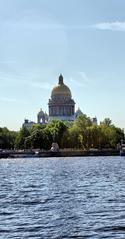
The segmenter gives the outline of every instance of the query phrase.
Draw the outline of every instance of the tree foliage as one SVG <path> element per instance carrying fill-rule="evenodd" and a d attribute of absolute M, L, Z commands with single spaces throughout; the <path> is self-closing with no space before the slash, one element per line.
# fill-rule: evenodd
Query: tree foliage
<path fill-rule="evenodd" d="M 73 123 L 64 122 L 57 120 L 53 121 L 46 125 L 35 125 L 29 130 L 25 127 L 21 128 L 19 132 L 10 131 L 6 128 L 0 128 L 0 148 L 7 149 L 14 149 L 12 148 L 21 149 L 46 149 L 46 150 L 50 149 L 53 142 L 57 142 L 60 148 L 88 149 L 93 148 L 101 149 L 104 148 L 116 148 L 118 143 L 124 138 L 124 134 L 123 130 L 119 128 L 114 126 L 109 118 L 104 119 L 99 125 L 95 125 L 89 117 L 85 115 L 80 115 Z"/>
<path fill-rule="evenodd" d="M 17 132 L 13 131 L 9 131 L 5 126 L 4 128 L 0 128 L 0 149 L 13 149 L 15 144 L 15 140 L 17 135 Z"/>

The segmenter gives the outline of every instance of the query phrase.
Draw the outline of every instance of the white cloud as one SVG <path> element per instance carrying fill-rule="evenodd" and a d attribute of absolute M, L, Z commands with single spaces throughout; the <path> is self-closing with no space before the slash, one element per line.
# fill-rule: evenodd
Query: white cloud
<path fill-rule="evenodd" d="M 80 77 L 81 76 L 82 81 L 86 84 L 87 84 L 92 80 L 90 78 L 85 72 L 81 71 L 82 72 L 79 72 Z"/>
<path fill-rule="evenodd" d="M 97 23 L 95 26 L 94 24 L 94 28 L 101 30 L 105 30 L 116 31 L 125 31 L 125 21 L 121 22 L 120 21 L 116 21 L 114 22 L 107 22 Z"/>
<path fill-rule="evenodd" d="M 78 72 L 76 76 L 75 74 L 75 76 L 70 78 L 67 82 L 71 82 L 69 83 L 73 84 L 78 87 L 84 87 L 88 86 L 91 80 L 86 74 L 85 72 L 81 71 L 82 72 Z"/>
<path fill-rule="evenodd" d="M 34 29 L 63 29 L 64 27 L 63 25 L 57 24 L 49 24 L 43 23 L 45 24 L 38 22 L 29 22 L 21 21 L 19 22 L 5 22 L 4 25 L 10 27 L 15 27 Z"/>
<path fill-rule="evenodd" d="M 7 22 L 3 24 L 8 27 L 14 27 L 12 28 L 16 27 L 21 28 L 33 29 L 37 29 L 40 30 L 38 29 L 44 30 L 48 29 L 49 30 L 82 30 L 87 28 L 86 26 L 82 25 L 64 25 L 56 23 L 55 24 L 53 23 L 48 23 L 32 22 L 27 22 L 21 21 L 23 22 Z M 1 24 L 2 26 L 2 23 Z"/>
<path fill-rule="evenodd" d="M 83 87 L 85 85 L 83 83 L 78 80 L 74 79 L 75 78 L 70 78 L 69 81 L 70 83 L 80 87 Z"/>
<path fill-rule="evenodd" d="M 42 89 L 47 90 L 48 90 L 52 89 L 53 85 L 52 85 L 48 82 L 44 82 L 41 80 L 42 81 L 37 81 L 34 79 L 32 79 L 32 76 L 24 76 L 12 75 L 14 76 L 10 75 L 1 75 L 0 78 L 1 84 L 1 88 L 2 86 L 5 87 L 12 87 L 16 85 L 20 86 L 24 86 L 25 85 L 29 87 Z"/>
<path fill-rule="evenodd" d="M 12 98 L 6 97 L 2 97 L 1 96 L 0 101 L 8 103 L 24 103 L 24 101 Z"/>
<path fill-rule="evenodd" d="M 31 87 L 38 88 L 42 89 L 49 90 L 52 88 L 52 85 L 46 82 L 27 82 L 27 84 Z"/>

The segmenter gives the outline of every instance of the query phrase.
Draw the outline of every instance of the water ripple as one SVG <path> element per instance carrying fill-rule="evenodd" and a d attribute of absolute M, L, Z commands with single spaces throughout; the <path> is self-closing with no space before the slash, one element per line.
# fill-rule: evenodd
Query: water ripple
<path fill-rule="evenodd" d="M 125 168 L 125 159 L 118 157 L 88 157 L 86 158 L 56 158 L 40 159 L 36 158 L 32 159 L 4 159 L 0 160 L 0 239 L 19 239 L 23 238 L 46 239 L 62 239 L 77 238 L 82 239 L 87 238 L 98 239 L 102 239 L 106 238 L 117 239 L 125 238 Z"/>

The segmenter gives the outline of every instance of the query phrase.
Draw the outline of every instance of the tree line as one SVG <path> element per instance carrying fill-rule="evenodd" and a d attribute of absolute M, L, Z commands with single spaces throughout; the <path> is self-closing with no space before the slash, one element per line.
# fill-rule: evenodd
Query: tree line
<path fill-rule="evenodd" d="M 19 132 L 10 131 L 6 128 L 0 128 L 0 149 L 44 149 L 49 150 L 53 142 L 57 142 L 61 148 L 85 149 L 95 148 L 96 149 L 105 149 L 111 148 L 115 149 L 122 139 L 124 139 L 124 131 L 120 128 L 116 127 L 109 118 L 104 119 L 99 125 L 93 124 L 92 120 L 86 115 L 82 115 L 77 117 L 75 121 L 71 123 L 69 122 L 64 122 L 57 120 L 55 120 L 48 124 L 44 125 L 40 125 L 36 124 L 31 127 L 33 128 L 27 129 L 26 127 L 22 127 Z"/>

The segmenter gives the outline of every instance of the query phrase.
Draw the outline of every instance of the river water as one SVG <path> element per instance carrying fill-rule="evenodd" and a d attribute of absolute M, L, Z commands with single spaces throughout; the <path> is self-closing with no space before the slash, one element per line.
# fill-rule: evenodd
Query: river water
<path fill-rule="evenodd" d="M 45 159 L 41 158 L 25 159 L 1 159 L 0 162 L 0 239 L 7 239 L 12 238 L 23 239 L 27 238 L 42 239 L 54 239 L 85 238 L 100 239 L 109 238 L 116 239 L 125 238 L 125 157 L 93 157 L 81 158 L 77 158 L 51 158 Z"/>

